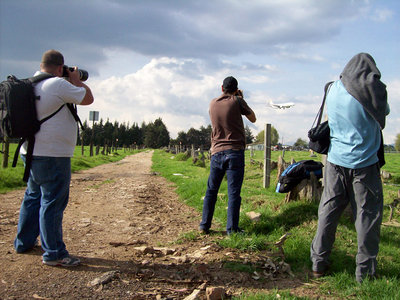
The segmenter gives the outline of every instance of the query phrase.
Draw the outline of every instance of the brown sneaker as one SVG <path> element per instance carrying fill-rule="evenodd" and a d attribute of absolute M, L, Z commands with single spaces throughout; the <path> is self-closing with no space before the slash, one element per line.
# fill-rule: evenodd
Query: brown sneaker
<path fill-rule="evenodd" d="M 314 271 L 313 270 L 312 275 L 314 279 L 318 279 L 325 276 L 325 272 L 322 272 Z"/>

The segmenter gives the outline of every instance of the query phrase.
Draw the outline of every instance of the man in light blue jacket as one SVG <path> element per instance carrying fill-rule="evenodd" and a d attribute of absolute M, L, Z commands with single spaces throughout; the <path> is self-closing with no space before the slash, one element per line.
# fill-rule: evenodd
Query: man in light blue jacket
<path fill-rule="evenodd" d="M 326 98 L 326 102 L 331 143 L 329 149 L 325 168 L 324 189 L 319 208 L 318 217 L 318 229 L 311 246 L 311 257 L 313 274 L 317 279 L 325 274 L 329 265 L 328 261 L 335 238 L 338 221 L 346 206 L 350 202 L 355 222 L 355 227 L 357 232 L 358 250 L 356 258 L 356 281 L 361 282 L 368 276 L 373 278 L 376 274 L 377 256 L 379 251 L 380 229 L 382 219 L 383 201 L 382 184 L 380 178 L 380 168 L 384 159 L 377 154 L 383 145 L 381 131 L 385 126 L 385 119 L 389 111 L 386 88 L 385 84 L 380 81 L 381 75 L 373 59 L 369 54 L 361 53 L 353 57 L 344 68 L 339 80 L 333 83 Z"/>

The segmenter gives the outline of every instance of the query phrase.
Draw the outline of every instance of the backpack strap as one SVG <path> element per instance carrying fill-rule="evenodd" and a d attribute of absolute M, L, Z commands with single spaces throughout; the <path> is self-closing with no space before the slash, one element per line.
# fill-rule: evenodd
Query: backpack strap
<path fill-rule="evenodd" d="M 28 143 L 27 153 L 26 155 L 25 168 L 23 178 L 23 182 L 27 182 L 29 178 L 31 166 L 32 164 L 33 155 L 33 151 L 35 140 L 35 136 L 31 136 L 27 138 L 21 138 L 16 149 L 13 160 L 12 167 L 16 167 L 19 152 L 21 147 L 26 140 Z"/>
<path fill-rule="evenodd" d="M 41 74 L 28 78 L 28 79 L 32 84 L 37 83 L 46 79 L 51 78 L 56 76 L 49 73 L 41 73 Z"/>
<path fill-rule="evenodd" d="M 25 141 L 29 142 L 28 143 L 27 156 L 27 160 L 28 162 L 28 156 L 32 156 L 33 152 L 34 143 L 35 139 L 33 135 L 33 139 L 30 137 L 25 137 L 20 139 L 14 155 L 14 157 L 12 167 L 15 167 L 17 162 L 21 146 L 22 146 Z M 60 107 L 54 112 L 48 116 L 38 122 L 41 124 L 43 123 L 52 117 L 56 114 L 63 108 L 65 104 Z M 32 159 L 33 158 L 30 158 L 30 162 Z M 29 145 L 32 144 L 32 146 Z M 27 162 L 26 164 L 28 166 Z"/>
<path fill-rule="evenodd" d="M 23 181 L 27 182 L 29 178 L 31 168 L 32 164 L 33 156 L 33 152 L 35 141 L 35 136 L 30 136 L 32 137 L 27 138 L 28 143 L 26 159 L 25 164 L 25 168 L 23 177 Z"/>
<path fill-rule="evenodd" d="M 59 112 L 65 105 L 66 104 L 64 104 L 60 107 L 54 112 L 48 116 L 39 121 L 40 125 L 46 121 L 51 118 Z"/>

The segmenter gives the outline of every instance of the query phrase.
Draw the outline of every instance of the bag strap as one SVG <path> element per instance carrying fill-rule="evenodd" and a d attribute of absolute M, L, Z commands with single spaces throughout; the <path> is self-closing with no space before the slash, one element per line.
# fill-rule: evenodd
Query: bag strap
<path fill-rule="evenodd" d="M 324 95 L 322 103 L 320 108 L 317 114 L 315 119 L 314 120 L 312 127 L 314 127 L 314 125 L 317 119 L 318 119 L 316 126 L 318 126 L 321 122 L 322 116 L 323 114 L 324 106 L 327 94 L 331 86 L 334 81 L 331 81 L 327 83 L 324 88 Z"/>
<path fill-rule="evenodd" d="M 84 130 L 84 127 L 77 112 L 77 107 L 76 105 L 71 103 L 68 103 L 66 104 L 68 108 L 73 116 L 76 122 L 80 124 L 81 130 Z M 79 131 L 79 128 L 78 129 Z"/>
<path fill-rule="evenodd" d="M 234 96 L 240 108 L 240 109 L 242 113 L 243 107 L 239 99 L 239 96 L 235 95 Z"/>

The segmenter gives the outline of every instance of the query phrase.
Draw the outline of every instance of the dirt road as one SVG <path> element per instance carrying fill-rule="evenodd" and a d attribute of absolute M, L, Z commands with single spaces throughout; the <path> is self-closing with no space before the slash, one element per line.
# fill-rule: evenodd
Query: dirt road
<path fill-rule="evenodd" d="M 72 178 L 70 201 L 64 216 L 64 239 L 70 254 L 80 258 L 83 264 L 74 268 L 66 268 L 45 266 L 41 262 L 42 251 L 40 246 L 25 254 L 16 254 L 12 246 L 16 231 L 20 203 L 25 190 L 14 191 L 0 196 L 0 299 L 183 299 L 189 295 L 198 293 L 199 299 L 205 298 L 206 287 L 223 287 L 227 295 L 237 295 L 245 291 L 267 290 L 274 288 L 290 288 L 295 289 L 301 286 L 300 280 L 283 275 L 270 280 L 253 278 L 254 273 L 234 271 L 225 267 L 227 263 L 258 264 L 261 257 L 231 249 L 225 249 L 217 245 L 217 240 L 225 237 L 220 235 L 212 236 L 201 236 L 196 233 L 201 214 L 186 205 L 175 194 L 173 185 L 160 176 L 151 172 L 151 160 L 152 152 L 144 152 L 127 157 L 121 161 L 73 174 Z"/>

